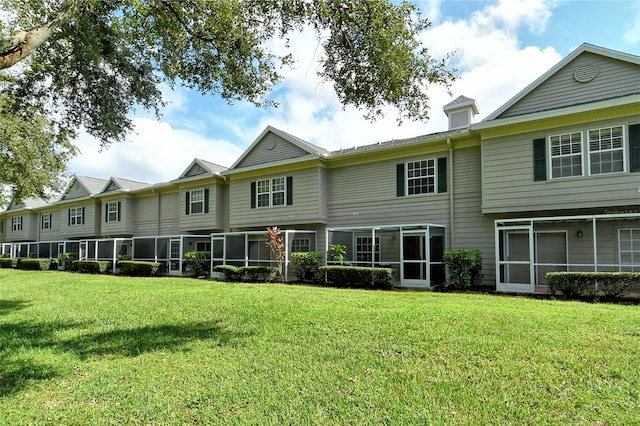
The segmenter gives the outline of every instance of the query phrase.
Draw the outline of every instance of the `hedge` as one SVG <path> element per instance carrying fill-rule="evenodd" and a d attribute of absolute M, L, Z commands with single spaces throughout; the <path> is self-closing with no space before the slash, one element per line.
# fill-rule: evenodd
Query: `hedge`
<path fill-rule="evenodd" d="M 633 290 L 640 291 L 640 273 L 622 272 L 551 272 L 546 274 L 546 280 L 550 293 L 554 295 L 559 292 L 566 298 L 589 297 L 593 297 L 601 295 L 605 297 L 616 298 L 620 298 L 629 294 Z"/>
<path fill-rule="evenodd" d="M 88 273 L 93 274 L 104 273 L 111 268 L 111 261 L 82 260 L 76 260 L 72 262 L 72 269 L 81 273 Z"/>
<path fill-rule="evenodd" d="M 453 287 L 459 288 L 480 287 L 482 276 L 482 260 L 481 251 L 476 249 L 462 249 L 458 250 L 444 251 L 444 262 L 448 268 L 450 283 Z"/>
<path fill-rule="evenodd" d="M 275 278 L 275 274 L 278 270 L 276 268 L 261 266 L 244 266 L 240 267 L 232 265 L 218 265 L 214 267 L 214 271 L 222 273 L 226 281 L 235 282 L 241 282 L 245 281 L 252 282 L 262 282 L 273 281 Z"/>
<path fill-rule="evenodd" d="M 1 259 L 0 257 L 0 268 L 16 268 L 18 259 L 2 257 Z"/>
<path fill-rule="evenodd" d="M 18 259 L 15 267 L 16 269 L 29 270 L 49 270 L 51 267 L 51 263 L 52 263 L 51 259 L 36 259 L 32 258 L 26 259 Z"/>
<path fill-rule="evenodd" d="M 289 266 L 293 274 L 294 273 L 299 281 L 309 280 L 316 281 L 320 281 L 320 268 L 322 261 L 322 253 L 318 252 L 293 252 L 291 254 Z"/>
<path fill-rule="evenodd" d="M 325 274 L 326 282 L 334 285 L 341 286 L 365 288 L 392 288 L 393 284 L 393 269 L 389 268 L 362 267 L 344 266 L 323 266 L 319 268 L 321 273 Z"/>
<path fill-rule="evenodd" d="M 160 262 L 129 261 L 118 261 L 118 267 L 122 275 L 133 276 L 152 276 L 157 275 L 160 267 Z"/>

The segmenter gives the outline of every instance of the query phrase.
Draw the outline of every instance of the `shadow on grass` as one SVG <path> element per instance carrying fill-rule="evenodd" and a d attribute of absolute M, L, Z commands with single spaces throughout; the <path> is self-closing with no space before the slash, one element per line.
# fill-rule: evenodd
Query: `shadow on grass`
<path fill-rule="evenodd" d="M 24 300 L 0 300 L 0 315 L 5 315 L 12 311 L 13 311 L 25 308 L 29 306 L 29 302 Z"/>
<path fill-rule="evenodd" d="M 49 379 L 69 374 L 71 368 L 60 355 L 71 354 L 82 360 L 94 357 L 133 357 L 156 351 L 182 352 L 191 350 L 189 344 L 201 342 L 211 347 L 238 345 L 249 334 L 235 332 L 222 326 L 220 321 L 180 323 L 149 326 L 117 329 L 93 333 L 85 333 L 81 330 L 89 328 L 92 324 L 73 322 L 41 322 L 0 323 L 0 397 L 13 393 L 35 381 Z M 77 330 L 79 334 L 70 338 L 57 337 L 58 333 L 73 334 L 73 330 Z"/>

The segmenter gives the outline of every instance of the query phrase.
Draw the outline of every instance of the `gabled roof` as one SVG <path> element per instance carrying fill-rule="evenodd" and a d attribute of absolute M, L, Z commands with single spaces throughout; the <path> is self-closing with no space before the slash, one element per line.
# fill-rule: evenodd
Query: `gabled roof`
<path fill-rule="evenodd" d="M 100 193 L 105 186 L 108 181 L 104 179 L 95 178 L 83 176 L 74 176 L 61 197 L 61 201 L 65 199 L 70 192 L 77 186 L 78 189 L 84 189 L 85 194 L 82 196 L 92 196 Z"/>
<path fill-rule="evenodd" d="M 122 178 L 115 177 L 111 177 L 104 186 L 100 192 L 103 193 L 111 191 L 126 191 L 124 192 L 133 191 L 139 189 L 143 189 L 149 186 L 149 184 L 145 183 Z"/>
<path fill-rule="evenodd" d="M 526 96 L 545 82 L 577 57 L 586 52 L 614 59 L 631 63 L 636 65 L 640 65 L 640 56 L 630 54 L 601 47 L 587 43 L 584 43 L 541 76 L 499 108 L 485 118 L 482 122 L 493 120 L 497 118 L 506 111 L 520 101 Z"/>
<path fill-rule="evenodd" d="M 5 211 L 6 212 L 14 210 L 30 210 L 34 209 L 48 205 L 52 201 L 34 197 L 26 198 L 19 203 L 12 200 L 7 207 Z"/>
<path fill-rule="evenodd" d="M 469 106 L 473 109 L 474 114 L 478 114 L 479 112 L 478 106 L 475 99 L 469 98 L 462 95 L 457 98 L 451 102 L 442 107 L 445 112 L 452 110 L 462 108 Z"/>
<path fill-rule="evenodd" d="M 270 125 L 268 125 L 254 141 L 234 163 L 230 169 L 233 169 L 237 167 L 265 137 L 269 133 L 273 133 L 310 155 L 325 156 L 329 155 L 329 151 L 325 149 L 276 128 Z"/>
<path fill-rule="evenodd" d="M 182 179 L 207 173 L 215 175 L 218 175 L 227 169 L 224 167 L 212 162 L 207 161 L 200 159 L 194 159 L 178 178 L 178 179 Z"/>

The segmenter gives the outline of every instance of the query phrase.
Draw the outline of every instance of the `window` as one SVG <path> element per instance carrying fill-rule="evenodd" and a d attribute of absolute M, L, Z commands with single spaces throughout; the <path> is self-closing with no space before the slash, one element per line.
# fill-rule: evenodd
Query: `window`
<path fill-rule="evenodd" d="M 51 229 L 51 215 L 50 213 L 46 213 L 41 215 L 41 229 L 46 230 Z"/>
<path fill-rule="evenodd" d="M 619 249 L 619 256 L 620 270 L 628 272 L 640 272 L 640 228 L 635 229 L 621 229 L 618 231 Z"/>
<path fill-rule="evenodd" d="M 430 159 L 407 163 L 407 190 L 408 195 L 435 193 L 436 172 L 435 161 L 434 159 Z"/>
<path fill-rule="evenodd" d="M 614 127 L 604 128 L 588 131 L 588 138 L 590 174 L 602 174 L 624 172 L 624 134 L 622 125 Z"/>
<path fill-rule="evenodd" d="M 289 177 L 281 177 L 256 181 L 251 183 L 251 208 L 269 207 L 276 206 L 292 205 L 292 183 L 293 179 L 290 175 Z"/>
<path fill-rule="evenodd" d="M 311 240 L 308 238 L 294 238 L 291 243 L 291 252 L 303 252 L 307 253 L 311 251 Z"/>
<path fill-rule="evenodd" d="M 74 207 L 69 209 L 69 226 L 78 226 L 83 224 L 84 222 L 84 208 L 82 207 Z"/>
<path fill-rule="evenodd" d="M 187 191 L 185 195 L 186 197 L 186 208 L 185 215 L 208 213 L 209 211 L 209 189 L 197 189 L 195 190 Z"/>
<path fill-rule="evenodd" d="M 108 222 L 115 222 L 120 221 L 120 213 L 121 203 L 119 202 L 109 202 L 106 206 L 106 216 L 105 221 Z"/>
<path fill-rule="evenodd" d="M 209 241 L 197 241 L 195 244 L 195 249 L 196 251 L 205 252 L 210 252 L 211 250 L 211 242 Z"/>
<path fill-rule="evenodd" d="M 362 236 L 360 237 L 356 237 L 356 249 L 355 254 L 356 258 L 356 262 L 370 264 L 373 262 L 372 254 L 374 250 L 373 243 L 374 239 L 370 236 Z M 379 262 L 379 247 L 380 241 L 379 237 L 375 237 L 375 262 Z"/>
<path fill-rule="evenodd" d="M 574 132 L 549 136 L 551 164 L 551 178 L 560 178 L 576 176 L 583 176 L 582 165 L 582 132 Z"/>
<path fill-rule="evenodd" d="M 22 231 L 22 216 L 15 216 L 17 217 L 12 217 L 12 231 L 15 232 Z"/>

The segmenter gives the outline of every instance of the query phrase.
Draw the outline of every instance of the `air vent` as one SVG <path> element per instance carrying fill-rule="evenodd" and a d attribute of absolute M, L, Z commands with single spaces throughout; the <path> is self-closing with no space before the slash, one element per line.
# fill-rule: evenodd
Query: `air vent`
<path fill-rule="evenodd" d="M 588 64 L 590 65 L 585 65 L 581 66 L 574 71 L 574 78 L 577 82 L 584 83 L 592 81 L 596 77 L 598 73 L 598 68 L 594 65 Z"/>

